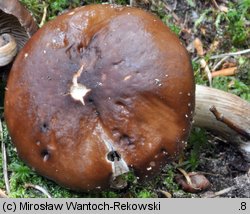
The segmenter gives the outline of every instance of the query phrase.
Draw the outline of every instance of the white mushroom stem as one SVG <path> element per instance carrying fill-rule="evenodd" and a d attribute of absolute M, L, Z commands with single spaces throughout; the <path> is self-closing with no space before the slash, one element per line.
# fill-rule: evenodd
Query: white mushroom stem
<path fill-rule="evenodd" d="M 87 93 L 91 91 L 91 89 L 89 89 L 85 86 L 82 84 L 78 83 L 78 78 L 81 76 L 84 66 L 83 64 L 78 71 L 73 75 L 72 84 L 70 90 L 70 94 L 73 99 L 77 101 L 79 101 L 84 105 L 85 105 L 84 98 L 85 97 Z"/>
<path fill-rule="evenodd" d="M 196 104 L 194 122 L 194 126 L 202 127 L 214 131 L 231 143 L 234 143 L 239 146 L 239 149 L 244 156 L 245 160 L 250 161 L 250 104 L 246 101 L 235 95 L 219 90 L 204 86 L 196 85 Z"/>
<path fill-rule="evenodd" d="M 13 60 L 17 53 L 17 44 L 14 38 L 14 37 L 9 34 L 3 34 L 1 35 L 0 36 L 0 66 L 4 66 L 8 64 Z"/>

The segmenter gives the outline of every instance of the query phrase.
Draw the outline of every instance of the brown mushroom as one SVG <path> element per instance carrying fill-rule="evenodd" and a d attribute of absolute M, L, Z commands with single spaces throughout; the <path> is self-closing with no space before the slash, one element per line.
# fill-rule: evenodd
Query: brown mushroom
<path fill-rule="evenodd" d="M 37 31 L 38 27 L 35 22 L 30 13 L 22 6 L 18 0 L 5 0 L 0 2 L 0 67 L 4 66 L 10 63 L 16 55 L 18 51 L 22 48 L 29 38 Z"/>
<path fill-rule="evenodd" d="M 20 156 L 25 162 L 39 173 L 66 187 L 79 191 L 109 188 L 114 186 L 123 187 L 124 183 L 119 182 L 120 176 L 132 168 L 140 180 L 152 177 L 170 161 L 177 157 L 184 147 L 190 130 L 194 105 L 195 88 L 192 68 L 187 52 L 178 39 L 157 17 L 140 9 L 110 5 L 92 5 L 78 8 L 60 16 L 45 25 L 29 40 L 16 59 L 9 77 L 5 99 L 5 115 L 10 134 Z"/>

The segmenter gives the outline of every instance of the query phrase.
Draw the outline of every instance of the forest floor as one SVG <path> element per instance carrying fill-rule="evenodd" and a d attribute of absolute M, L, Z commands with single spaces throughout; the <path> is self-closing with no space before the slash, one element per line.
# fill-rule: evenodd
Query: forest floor
<path fill-rule="evenodd" d="M 188 147 L 183 156 L 182 161 L 170 164 L 152 181 L 142 184 L 137 182 L 135 177 L 131 174 L 127 175 L 128 187 L 122 190 L 114 190 L 95 193 L 78 193 L 67 190 L 38 175 L 25 165 L 17 156 L 16 150 L 12 146 L 4 120 L 3 107 L 1 107 L 1 117 L 3 132 L 2 140 L 6 146 L 7 152 L 10 189 L 9 197 L 46 197 L 45 195 L 33 188 L 26 188 L 28 183 L 41 186 L 49 192 L 52 197 L 167 197 L 233 197 L 250 198 L 250 164 L 246 162 L 234 145 L 207 131 L 199 128 L 194 128 L 188 142 Z M 133 2 L 135 6 L 141 7 L 154 13 L 177 34 L 189 51 L 191 57 L 197 84 L 208 85 L 234 94 L 250 102 L 250 53 L 231 56 L 230 53 L 246 50 L 250 48 L 250 0 L 239 1 L 219 0 L 206 1 L 196 0 L 185 0 L 181 1 L 173 0 L 138 0 Z M 85 1 L 75 0 L 70 1 L 52 0 L 43 1 L 21 0 L 33 14 L 39 23 L 48 21 L 69 8 L 85 5 Z M 187 193 L 176 182 L 176 175 L 181 174 L 177 168 L 181 166 L 187 172 L 196 172 L 204 175 L 211 185 L 207 188 L 197 193 Z M 222 71 L 229 68 L 233 71 L 230 75 L 224 73 L 220 76 L 215 77 L 210 81 L 200 62 L 203 58 L 211 71 Z M 1 165 L 0 170 L 0 190 L 6 193 L 3 170 Z M 213 57 L 220 54 L 228 54 L 224 59 Z M 114 1 L 120 4 L 129 4 L 126 0 Z M 45 20 L 40 20 L 46 10 Z M 1 85 L 1 90 L 6 86 Z M 91 4 L 95 1 L 87 1 Z M 1 91 L 1 99 L 4 91 Z M 2 154 L 0 160 L 3 161 Z"/>

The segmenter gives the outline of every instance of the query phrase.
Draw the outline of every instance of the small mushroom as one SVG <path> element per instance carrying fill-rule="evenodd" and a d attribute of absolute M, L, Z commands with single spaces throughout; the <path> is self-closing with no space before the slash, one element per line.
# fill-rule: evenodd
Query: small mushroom
<path fill-rule="evenodd" d="M 177 157 L 184 148 L 191 126 L 195 89 L 193 73 L 188 53 L 179 40 L 157 17 L 140 9 L 113 5 L 90 5 L 72 10 L 47 23 L 32 36 L 15 60 L 8 81 L 5 99 L 5 116 L 10 134 L 20 156 L 25 162 L 39 173 L 66 187 L 80 191 L 86 191 L 117 187 L 122 188 L 126 185 L 126 181 L 122 181 L 123 175 L 132 169 L 141 181 L 154 176 L 170 161 Z"/>
<path fill-rule="evenodd" d="M 14 58 L 30 37 L 37 31 L 38 27 L 35 22 L 30 13 L 22 6 L 18 0 L 4 0 L 0 2 L 0 67 L 5 66 L 12 62 Z"/>
<path fill-rule="evenodd" d="M 9 34 L 2 34 L 0 37 L 0 66 L 3 66 L 9 64 L 13 59 L 16 55 L 17 51 L 17 45 L 14 37 Z"/>

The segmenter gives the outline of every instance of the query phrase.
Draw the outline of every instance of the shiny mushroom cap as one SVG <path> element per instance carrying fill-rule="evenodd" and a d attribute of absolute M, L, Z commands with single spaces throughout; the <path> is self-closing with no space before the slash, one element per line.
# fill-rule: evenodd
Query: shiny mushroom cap
<path fill-rule="evenodd" d="M 188 53 L 175 35 L 155 16 L 140 9 L 110 5 L 92 5 L 78 8 L 60 16 L 45 25 L 29 40 L 16 59 L 9 77 L 5 99 L 5 115 L 10 134 L 20 156 L 25 162 L 39 173 L 66 187 L 80 191 L 103 189 L 113 187 L 120 188 L 124 186 L 118 178 L 132 169 L 140 180 L 150 178 L 158 172 L 170 161 L 177 157 L 186 145 L 186 141 L 191 127 L 195 90 L 193 73 Z"/>
<path fill-rule="evenodd" d="M 0 2 L 0 67 L 9 64 L 31 36 L 37 31 L 38 27 L 35 22 L 29 11 L 22 6 L 18 0 L 5 0 Z"/>

